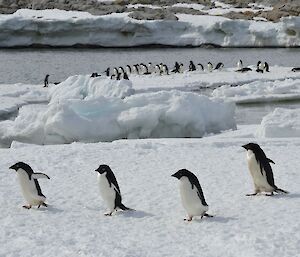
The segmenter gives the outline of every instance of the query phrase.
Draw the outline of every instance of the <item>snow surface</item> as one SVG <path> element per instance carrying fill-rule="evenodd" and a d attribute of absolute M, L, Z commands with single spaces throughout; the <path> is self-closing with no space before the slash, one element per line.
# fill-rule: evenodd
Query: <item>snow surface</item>
<path fill-rule="evenodd" d="M 78 44 L 116 47 L 158 44 L 180 46 L 210 44 L 225 46 L 300 46 L 300 17 L 289 17 L 283 18 L 277 23 L 267 22 L 261 21 L 233 20 L 219 16 L 178 14 L 179 21 L 171 21 L 157 20 L 153 21 L 141 20 L 136 20 L 128 17 L 128 13 L 116 13 L 100 16 L 94 16 L 86 12 L 55 10 L 37 10 L 21 9 L 12 14 L 6 15 L 4 14 L 0 15 L 0 47 L 23 46 L 28 46 L 34 44 L 57 46 L 70 46 Z"/>
<path fill-rule="evenodd" d="M 300 139 L 255 139 L 247 133 L 256 129 L 252 126 L 244 126 L 235 131 L 199 139 L 167 139 L 121 140 L 110 143 L 96 143 L 92 144 L 76 143 L 68 145 L 42 146 L 28 145 L 15 142 L 11 149 L 0 149 L 2 171 L 0 175 L 1 194 L 0 199 L 1 210 L 0 221 L 0 256 L 12 257 L 51 256 L 118 256 L 123 257 L 200 256 L 210 257 L 255 256 L 294 257 L 299 256 L 299 241 L 300 197 L 298 168 L 300 164 L 299 153 Z M 277 163 L 273 167 L 275 182 L 278 186 L 289 191 L 289 195 L 246 197 L 244 194 L 253 192 L 251 177 L 247 169 L 246 151 L 240 146 L 251 141 L 258 142 L 269 157 Z M 187 168 L 196 174 L 201 184 L 213 218 L 196 219 L 189 223 L 182 221 L 186 214 L 181 204 L 177 180 L 170 176 L 180 168 Z M 50 180 L 40 180 L 41 187 L 47 198 L 48 208 L 26 210 L 21 207 L 24 203 L 15 172 L 7 168 L 19 160 L 29 163 L 35 172 L 43 172 L 50 176 Z M 133 212 L 119 213 L 111 217 L 103 216 L 106 209 L 98 191 L 95 170 L 102 163 L 110 165 L 118 180 L 125 204 L 137 210 Z"/>
<path fill-rule="evenodd" d="M 292 110 L 288 109 L 281 108 L 277 108 L 271 113 L 270 113 L 264 117 L 259 127 L 256 132 L 256 136 L 261 137 L 266 137 L 270 138 L 275 137 L 300 137 L 300 113 L 299 109 Z"/>

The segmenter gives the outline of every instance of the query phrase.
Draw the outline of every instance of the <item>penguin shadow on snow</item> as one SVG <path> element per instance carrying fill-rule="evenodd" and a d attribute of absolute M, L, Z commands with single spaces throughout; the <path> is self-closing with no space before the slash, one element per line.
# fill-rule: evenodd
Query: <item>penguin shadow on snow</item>
<path fill-rule="evenodd" d="M 277 199 L 295 199 L 300 198 L 300 193 L 293 193 L 289 192 L 289 194 L 277 194 L 269 197 L 271 198 L 274 199 L 272 198 Z"/>
<path fill-rule="evenodd" d="M 31 210 L 43 212 L 50 212 L 55 214 L 56 213 L 62 213 L 64 210 L 58 208 L 53 205 L 48 204 L 48 207 L 35 208 L 31 208 Z"/>
<path fill-rule="evenodd" d="M 130 210 L 128 211 L 119 211 L 114 214 L 114 216 L 121 216 L 125 218 L 134 218 L 138 219 L 148 217 L 152 217 L 156 216 L 154 214 L 139 210 Z"/>
<path fill-rule="evenodd" d="M 213 217 L 209 218 L 203 218 L 203 219 L 196 217 L 198 218 L 193 219 L 192 223 L 193 222 L 197 222 L 200 223 L 204 222 L 215 223 L 227 223 L 231 221 L 238 220 L 238 218 L 232 217 L 228 217 L 216 216 L 214 215 Z"/>

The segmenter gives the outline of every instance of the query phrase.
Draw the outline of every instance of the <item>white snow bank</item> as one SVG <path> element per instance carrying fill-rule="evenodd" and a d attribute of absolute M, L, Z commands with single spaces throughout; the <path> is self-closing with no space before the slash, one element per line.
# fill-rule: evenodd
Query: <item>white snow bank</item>
<path fill-rule="evenodd" d="M 221 98 L 238 103 L 254 103 L 275 101 L 290 100 L 295 100 L 300 99 L 300 79 L 286 79 L 282 80 L 268 81 L 261 80 L 255 81 L 248 84 L 238 85 L 234 86 L 226 85 L 221 87 L 214 90 L 212 94 L 214 97 Z"/>
<path fill-rule="evenodd" d="M 265 116 L 256 132 L 256 136 L 261 137 L 300 137 L 300 109 L 292 109 L 276 108 L 273 112 Z"/>
<path fill-rule="evenodd" d="M 95 98 L 101 96 L 108 97 L 108 98 L 112 97 L 123 98 L 132 95 L 135 91 L 132 87 L 132 82 L 128 80 L 112 80 L 106 77 L 99 77 L 91 78 L 90 75 L 78 75 L 70 77 L 66 80 L 59 84 L 54 86 L 49 89 L 49 93 L 50 101 L 59 101 L 63 99 L 86 99 Z"/>
<path fill-rule="evenodd" d="M 182 46 L 190 45 L 197 46 L 204 44 L 213 44 L 223 46 L 300 46 L 300 17 L 287 17 L 282 19 L 277 23 L 257 21 L 235 20 L 216 16 L 204 15 L 192 15 L 178 14 L 179 21 L 170 21 L 158 20 L 152 21 L 142 20 L 136 20 L 128 17 L 128 13 L 116 13 L 108 15 L 99 16 L 95 16 L 85 12 L 56 10 L 35 10 L 21 9 L 13 14 L 7 15 L 0 15 L 0 47 L 23 46 L 28 46 L 34 44 L 57 46 L 70 46 L 78 44 L 116 47 L 125 46 L 131 46 L 155 44 Z"/>
<path fill-rule="evenodd" d="M 176 91 L 171 91 L 167 92 L 161 91 L 162 92 L 133 95 L 124 99 L 114 98 L 108 98 L 101 96 L 90 97 L 89 99 L 65 99 L 58 101 L 52 100 L 48 106 L 44 106 L 40 109 L 35 106 L 27 106 L 21 109 L 17 118 L 13 121 L 7 121 L 0 123 L 0 132 L 1 140 L 6 142 L 15 140 L 25 142 L 43 144 L 70 143 L 76 141 L 92 142 L 105 141 L 110 141 L 123 138 L 149 138 L 172 137 L 201 137 L 210 133 L 217 133 L 225 130 L 237 128 L 234 118 L 234 109 L 233 105 L 211 100 L 207 97 L 192 93 L 187 93 Z"/>

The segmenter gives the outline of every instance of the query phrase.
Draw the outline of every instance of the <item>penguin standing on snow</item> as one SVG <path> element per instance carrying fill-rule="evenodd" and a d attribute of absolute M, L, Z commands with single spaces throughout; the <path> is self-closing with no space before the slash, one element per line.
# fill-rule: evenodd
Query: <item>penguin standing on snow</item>
<path fill-rule="evenodd" d="M 205 200 L 203 192 L 199 182 L 196 176 L 191 172 L 185 169 L 182 169 L 171 175 L 176 178 L 180 181 L 180 191 L 181 199 L 183 206 L 188 214 L 188 218 L 183 220 L 192 221 L 194 216 L 201 216 L 201 220 L 203 216 L 210 217 L 214 217 L 206 213 L 208 210 L 208 206 Z"/>
<path fill-rule="evenodd" d="M 98 171 L 98 176 L 97 178 L 100 190 L 100 193 L 103 199 L 106 203 L 110 212 L 104 214 L 107 216 L 111 216 L 113 212 L 119 210 L 119 209 L 124 210 L 134 210 L 129 208 L 122 204 L 122 199 L 120 189 L 114 174 L 108 165 L 102 165 L 98 166 L 100 167 L 94 171 Z"/>
<path fill-rule="evenodd" d="M 213 68 L 213 66 L 211 62 L 208 62 L 207 66 L 207 70 L 208 72 L 212 72 Z"/>
<path fill-rule="evenodd" d="M 253 179 L 255 190 L 254 194 L 247 194 L 247 196 L 251 196 L 256 195 L 261 192 L 270 192 L 271 194 L 267 196 L 273 196 L 274 192 L 279 193 L 288 193 L 288 192 L 279 188 L 275 185 L 274 180 L 272 169 L 270 163 L 274 163 L 275 164 L 272 160 L 267 158 L 264 152 L 258 144 L 252 143 L 248 143 L 248 144 L 241 146 L 247 150 L 247 158 L 248 168 Z"/>
<path fill-rule="evenodd" d="M 264 62 L 264 70 L 267 72 L 269 72 L 269 64 L 266 62 Z"/>
<path fill-rule="evenodd" d="M 19 162 L 8 168 L 13 169 L 17 172 L 18 179 L 21 186 L 22 193 L 24 197 L 28 204 L 23 206 L 24 208 L 29 209 L 33 206 L 38 206 L 39 209 L 41 205 L 47 207 L 47 204 L 45 203 L 46 199 L 42 192 L 39 184 L 37 179 L 45 178 L 50 179 L 46 174 L 42 173 L 34 173 L 31 167 L 27 164 L 22 162 Z"/>
<path fill-rule="evenodd" d="M 49 83 L 49 74 L 46 74 L 44 81 L 44 87 L 48 87 Z"/>
<path fill-rule="evenodd" d="M 196 67 L 194 63 L 192 62 L 194 61 L 190 61 L 189 67 L 189 71 L 195 71 L 196 69 Z"/>
<path fill-rule="evenodd" d="M 243 68 L 243 64 L 242 60 L 239 60 L 237 63 L 237 69 L 240 70 Z"/>

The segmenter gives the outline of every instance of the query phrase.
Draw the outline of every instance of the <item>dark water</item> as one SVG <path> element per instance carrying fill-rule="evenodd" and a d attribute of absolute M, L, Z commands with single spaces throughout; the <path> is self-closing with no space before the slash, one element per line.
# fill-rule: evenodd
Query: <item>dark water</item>
<path fill-rule="evenodd" d="M 10 84 L 19 82 L 23 83 L 38 84 L 42 83 L 46 73 L 51 75 L 50 82 L 61 81 L 72 75 L 79 74 L 89 74 L 93 72 L 102 72 L 109 66 L 123 66 L 127 64 L 146 63 L 150 62 L 154 63 L 158 63 L 162 62 L 173 66 L 175 61 L 179 61 L 187 65 L 190 60 L 199 63 L 205 64 L 210 61 L 214 64 L 218 62 L 223 62 L 226 67 L 235 67 L 238 60 L 242 58 L 244 65 L 249 65 L 256 64 L 258 60 L 267 61 L 270 65 L 291 66 L 300 66 L 300 49 L 276 49 L 272 48 L 268 49 L 244 48 L 218 49 L 214 48 L 210 49 L 198 48 L 163 48 L 97 49 L 73 49 L 64 48 L 60 49 L 22 49 L 0 50 L 0 84 L 6 83 Z"/>
<path fill-rule="evenodd" d="M 248 104 L 238 105 L 237 104 L 235 113 L 236 115 L 236 120 L 237 124 L 243 125 L 250 124 L 259 124 L 264 116 L 274 111 L 275 108 L 299 109 L 300 109 L 300 101 L 288 101 L 286 102 L 275 102 L 262 104 Z"/>

